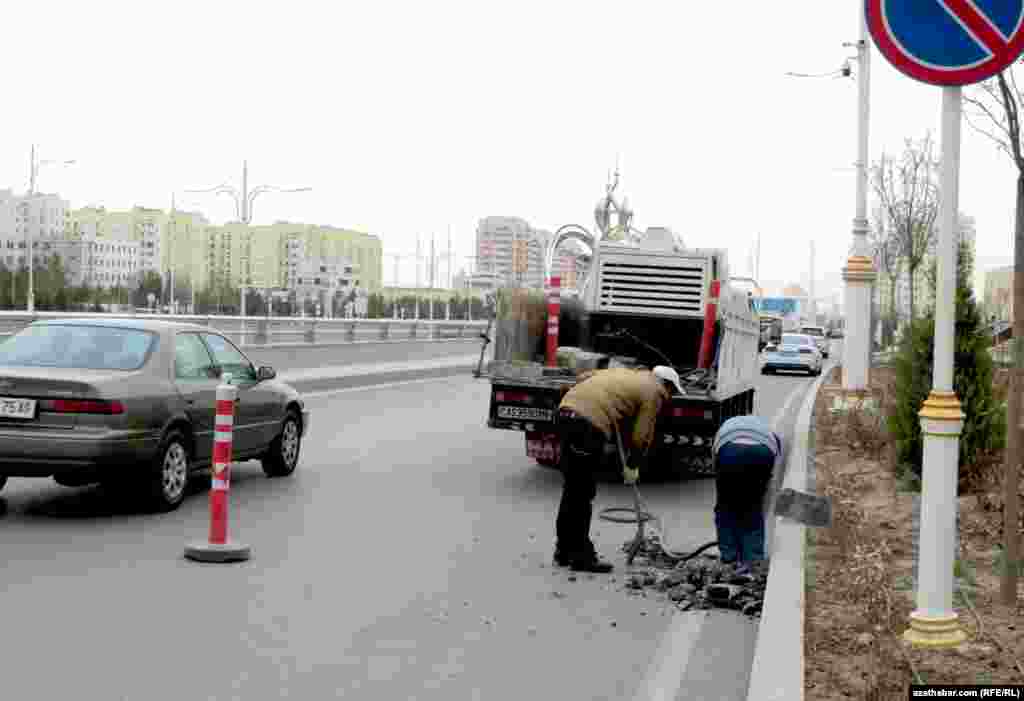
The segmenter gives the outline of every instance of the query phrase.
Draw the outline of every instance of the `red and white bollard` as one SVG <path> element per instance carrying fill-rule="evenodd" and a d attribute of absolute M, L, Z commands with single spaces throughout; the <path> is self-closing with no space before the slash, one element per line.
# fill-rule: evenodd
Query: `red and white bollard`
<path fill-rule="evenodd" d="M 557 367 L 557 352 L 559 336 L 560 292 L 560 276 L 551 276 L 548 294 L 548 310 L 546 356 L 546 366 L 552 368 Z"/>
<path fill-rule="evenodd" d="M 228 535 L 228 517 L 230 477 L 230 464 L 232 460 L 232 444 L 233 424 L 237 387 L 230 384 L 231 374 L 225 373 L 216 391 L 216 407 L 210 499 L 210 522 L 208 542 L 188 544 L 184 552 L 187 558 L 203 562 L 233 562 L 249 560 L 251 553 L 249 546 L 231 542 Z"/>
<path fill-rule="evenodd" d="M 698 369 L 709 369 L 713 361 L 713 343 L 715 328 L 715 323 L 717 319 L 717 310 L 720 294 L 720 281 L 716 279 L 711 281 L 709 298 L 705 308 L 705 315 L 703 331 L 699 352 Z"/>

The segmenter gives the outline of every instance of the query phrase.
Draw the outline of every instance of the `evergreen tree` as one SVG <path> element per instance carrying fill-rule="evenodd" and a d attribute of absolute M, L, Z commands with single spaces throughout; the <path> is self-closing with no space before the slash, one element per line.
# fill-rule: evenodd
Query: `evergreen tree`
<path fill-rule="evenodd" d="M 1002 448 L 1005 442 L 1005 409 L 996 402 L 993 390 L 993 365 L 983 327 L 983 320 L 971 287 L 973 260 L 968 248 L 962 244 L 958 251 L 954 359 L 954 389 L 965 417 L 960 443 L 959 465 L 961 473 L 974 464 L 979 456 Z M 896 410 L 889 420 L 891 430 L 896 440 L 899 461 L 912 467 L 916 474 L 921 474 L 923 444 L 919 413 L 933 386 L 935 310 L 933 305 L 924 317 L 913 321 L 902 340 L 896 363 Z M 934 265 L 928 276 L 935 300 L 936 276 Z"/>

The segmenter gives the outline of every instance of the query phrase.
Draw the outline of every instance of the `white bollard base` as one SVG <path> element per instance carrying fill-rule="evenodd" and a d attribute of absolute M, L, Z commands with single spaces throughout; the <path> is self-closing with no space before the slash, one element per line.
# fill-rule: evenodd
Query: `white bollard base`
<path fill-rule="evenodd" d="M 861 393 L 866 391 L 869 385 L 869 375 L 871 354 L 870 321 L 871 297 L 871 286 L 876 276 L 871 259 L 863 256 L 850 256 L 843 271 L 845 283 L 846 328 L 842 364 L 842 381 L 844 390 L 851 393 Z"/>
<path fill-rule="evenodd" d="M 966 641 L 968 636 L 960 626 L 959 617 L 955 612 L 939 617 L 929 616 L 919 611 L 915 611 L 910 614 L 910 628 L 903 633 L 903 640 L 915 647 L 933 649 L 957 647 Z"/>
<path fill-rule="evenodd" d="M 910 615 L 910 627 L 902 638 L 917 648 L 950 648 L 962 644 L 967 638 L 959 623 L 958 616 L 953 607 L 953 596 L 957 513 L 958 507 L 957 483 L 960 435 L 964 418 L 956 393 L 932 390 L 920 413 L 924 444 L 916 610 Z"/>

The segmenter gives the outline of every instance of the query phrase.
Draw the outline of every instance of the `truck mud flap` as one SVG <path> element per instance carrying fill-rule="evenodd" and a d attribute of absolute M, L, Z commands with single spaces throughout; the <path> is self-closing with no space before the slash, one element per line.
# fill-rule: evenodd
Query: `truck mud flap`
<path fill-rule="evenodd" d="M 561 453 L 561 442 L 558 434 L 545 432 L 526 432 L 526 454 L 540 464 L 549 467 L 556 467 L 560 463 Z"/>

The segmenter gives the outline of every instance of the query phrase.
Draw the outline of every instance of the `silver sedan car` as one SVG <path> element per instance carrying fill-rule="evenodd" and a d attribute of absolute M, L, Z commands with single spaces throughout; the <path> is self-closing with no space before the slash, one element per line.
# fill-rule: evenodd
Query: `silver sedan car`
<path fill-rule="evenodd" d="M 227 372 L 237 392 L 232 440 L 234 460 L 260 459 L 267 476 L 290 476 L 298 464 L 301 442 L 309 427 L 310 414 L 297 390 L 275 379 L 273 367 L 256 367 L 230 340 L 209 327 L 151 319 L 76 318 L 35 322 L 0 344 L 0 489 L 10 477 L 54 477 L 61 485 L 80 486 L 96 482 L 134 488 L 155 510 L 175 510 L 183 500 L 189 475 L 210 468 L 212 461 L 217 387 Z"/>
<path fill-rule="evenodd" d="M 782 335 L 779 345 L 770 345 L 766 347 L 764 354 L 764 361 L 762 367 L 762 374 L 768 374 L 780 371 L 796 371 L 819 376 L 822 372 L 823 362 L 822 355 L 813 337 L 803 334 L 786 333 Z"/>

